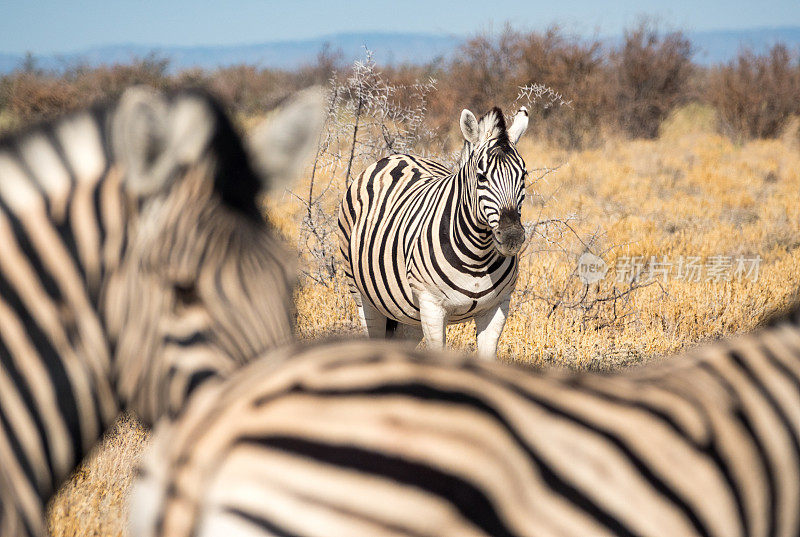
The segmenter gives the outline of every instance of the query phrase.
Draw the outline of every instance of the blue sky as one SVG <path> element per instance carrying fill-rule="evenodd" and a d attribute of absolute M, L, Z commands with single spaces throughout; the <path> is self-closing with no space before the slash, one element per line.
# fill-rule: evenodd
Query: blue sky
<path fill-rule="evenodd" d="M 429 0 L 382 1 L 378 0 L 351 0 L 343 2 L 328 0 L 271 1 L 247 0 L 158 1 L 108 0 L 72 1 L 56 0 L 4 0 L 0 6 L 0 52 L 15 53 L 30 51 L 36 54 L 65 53 L 99 45 L 119 44 L 166 45 L 212 45 L 241 44 L 316 37 L 332 33 L 378 31 L 434 33 L 460 35 L 501 27 L 508 20 L 521 29 L 541 29 L 555 23 L 579 34 L 616 35 L 643 15 L 656 16 L 669 27 L 693 31 L 784 26 L 800 26 L 800 2 L 796 0 L 768 0 L 740 2 L 720 0 L 629 0 L 610 2 L 591 0 L 549 0 L 544 2 L 527 0 L 463 0 L 456 2 Z"/>

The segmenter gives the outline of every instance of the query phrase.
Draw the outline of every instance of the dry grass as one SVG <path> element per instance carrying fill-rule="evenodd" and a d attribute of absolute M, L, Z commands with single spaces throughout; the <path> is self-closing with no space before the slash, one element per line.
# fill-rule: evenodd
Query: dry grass
<path fill-rule="evenodd" d="M 533 203 L 526 209 L 528 219 L 577 212 L 576 230 L 585 237 L 603 231 L 598 247 L 626 244 L 606 256 L 610 266 L 622 255 L 693 256 L 759 254 L 763 259 L 759 281 L 742 280 L 694 283 L 671 280 L 664 285 L 664 294 L 656 285 L 637 291 L 628 307 L 630 315 L 599 330 L 581 320 L 580 312 L 553 308 L 539 300 L 517 301 L 500 343 L 501 357 L 539 364 L 558 364 L 581 368 L 608 368 L 679 350 L 694 343 L 753 328 L 768 310 L 794 298 L 800 265 L 800 154 L 794 137 L 736 145 L 711 131 L 714 122 L 706 109 L 682 110 L 665 123 L 658 141 L 606 141 L 599 149 L 578 151 L 556 149 L 528 140 L 520 148 L 530 168 L 568 163 L 536 188 L 548 201 L 544 205 Z M 123 421 L 86 466 L 82 467 L 53 503 L 50 521 L 52 535 L 119 535 L 122 531 L 124 489 L 130 481 L 131 462 L 144 443 L 144 434 L 130 421 Z M 355 308 L 342 281 L 334 281 L 330 286 L 308 285 L 297 293 L 299 335 L 305 338 L 356 332 Z M 526 257 L 520 286 L 569 283 L 574 266 L 555 253 L 536 253 Z M 287 196 L 270 204 L 275 223 L 289 237 L 295 236 L 302 207 Z M 461 348 L 472 348 L 475 326 L 471 323 L 449 328 L 448 343 Z"/>
<path fill-rule="evenodd" d="M 147 433 L 135 420 L 123 415 L 106 435 L 100 445 L 87 457 L 86 462 L 75 471 L 71 479 L 51 502 L 48 520 L 48 530 L 52 537 L 68 537 L 93 535 L 108 536 L 122 535 L 127 518 L 126 495 L 133 478 L 133 469 L 138 456 L 146 443 Z"/>

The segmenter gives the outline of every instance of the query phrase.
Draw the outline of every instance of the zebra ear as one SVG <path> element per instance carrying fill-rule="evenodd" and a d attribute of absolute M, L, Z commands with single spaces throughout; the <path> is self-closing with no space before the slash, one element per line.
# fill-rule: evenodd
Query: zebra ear
<path fill-rule="evenodd" d="M 464 109 L 461 114 L 460 121 L 460 125 L 462 133 L 466 141 L 474 145 L 475 145 L 479 142 L 480 134 L 478 121 L 472 112 L 466 109 Z"/>
<path fill-rule="evenodd" d="M 321 88 L 315 87 L 300 92 L 285 105 L 256 127 L 248 138 L 248 145 L 254 165 L 261 173 L 264 190 L 275 190 L 288 187 L 305 166 L 318 147 L 319 138 L 326 116 L 326 94 Z"/>
<path fill-rule="evenodd" d="M 111 124 L 112 149 L 116 161 L 122 165 L 125 171 L 125 183 L 129 190 L 136 194 L 145 194 L 158 189 L 158 180 L 152 176 L 152 170 L 167 143 L 168 133 L 168 104 L 162 95 L 149 88 L 137 86 L 127 89 L 121 97 Z"/>
<path fill-rule="evenodd" d="M 184 95 L 170 105 L 161 94 L 147 87 L 134 87 L 124 91 L 112 123 L 113 150 L 116 158 L 126 170 L 125 183 L 128 190 L 136 195 L 145 196 L 162 191 L 168 187 L 176 169 L 197 161 L 209 142 L 214 126 L 213 115 L 207 102 L 198 96 Z"/>
<path fill-rule="evenodd" d="M 507 133 L 511 142 L 515 145 L 527 129 L 529 121 L 529 114 L 527 108 L 523 106 L 519 110 L 515 115 L 512 125 L 508 128 Z"/>

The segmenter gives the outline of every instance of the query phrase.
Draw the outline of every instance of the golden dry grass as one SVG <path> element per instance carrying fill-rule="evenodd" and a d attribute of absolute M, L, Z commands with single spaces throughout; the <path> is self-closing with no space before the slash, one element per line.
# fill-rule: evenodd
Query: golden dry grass
<path fill-rule="evenodd" d="M 794 137 L 736 145 L 712 132 L 713 122 L 700 109 L 676 115 L 664 125 L 659 141 L 607 141 L 601 149 L 569 152 L 527 140 L 519 147 L 530 168 L 567 164 L 535 187 L 548 201 L 527 206 L 526 218 L 579 214 L 573 226 L 584 237 L 600 229 L 604 234 L 596 247 L 626 244 L 606 256 L 612 267 L 619 256 L 730 256 L 758 254 L 763 258 L 758 281 L 702 282 L 667 281 L 662 292 L 656 285 L 636 291 L 627 309 L 632 315 L 599 330 L 581 320 L 580 312 L 553 308 L 539 300 L 516 301 L 501 341 L 501 357 L 539 364 L 560 364 L 581 368 L 605 368 L 680 350 L 690 344 L 753 328 L 768 310 L 785 304 L 795 296 L 800 265 L 800 154 Z M 130 480 L 130 465 L 144 443 L 144 433 L 127 419 L 54 500 L 49 520 L 52 535 L 122 535 L 124 492 Z M 298 332 L 304 338 L 356 331 L 355 308 L 342 281 L 336 280 L 328 286 L 309 284 L 297 292 Z M 575 265 L 555 253 L 536 253 L 525 258 L 520 285 L 568 284 Z M 271 202 L 272 218 L 288 237 L 296 236 L 301 206 L 287 197 Z M 450 327 L 448 337 L 450 345 L 468 349 L 473 346 L 474 324 Z M 606 293 L 614 284 L 609 276 L 599 290 Z"/>
<path fill-rule="evenodd" d="M 48 529 L 52 537 L 103 536 L 123 535 L 127 517 L 126 494 L 133 478 L 134 465 L 147 440 L 147 432 L 132 418 L 123 415 L 116 423 L 73 475 L 70 481 L 63 486 L 49 506 Z"/>

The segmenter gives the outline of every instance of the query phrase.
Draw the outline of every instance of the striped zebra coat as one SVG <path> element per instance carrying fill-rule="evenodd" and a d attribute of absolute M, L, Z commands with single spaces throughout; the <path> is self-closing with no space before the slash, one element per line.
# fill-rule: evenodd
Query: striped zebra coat
<path fill-rule="evenodd" d="M 200 93 L 188 92 L 167 96 L 136 87 L 127 91 L 118 103 L 97 107 L 0 139 L 0 535 L 44 535 L 44 504 L 122 409 L 131 410 L 146 422 L 180 411 L 188 394 L 201 382 L 228 373 L 257 354 L 292 337 L 290 302 L 293 268 L 256 205 L 258 191 L 295 173 L 297 160 L 315 145 L 322 105 L 320 96 L 302 96 L 269 126 L 258 129 L 247 150 L 217 103 Z"/>
<path fill-rule="evenodd" d="M 399 323 L 406 326 L 407 337 L 419 340 L 424 335 L 429 347 L 438 348 L 444 345 L 446 324 L 474 318 L 477 326 L 479 356 L 491 358 L 496 355 L 497 344 L 507 316 L 510 296 L 517 279 L 517 254 L 525 239 L 520 214 L 525 194 L 525 165 L 514 145 L 527 128 L 528 114 L 524 108 L 518 112 L 511 127 L 507 128 L 502 112 L 496 107 L 478 121 L 470 111 L 464 110 L 460 121 L 465 141 L 460 168 L 455 174 L 432 160 L 406 155 L 396 155 L 385 158 L 367 168 L 346 190 L 339 213 L 339 238 L 345 269 L 363 324 L 372 338 L 393 337 Z"/>
<path fill-rule="evenodd" d="M 133 490 L 131 512 L 132 537 L 245 536 L 317 537 L 446 536 L 796 537 L 800 532 L 800 309 L 753 335 L 729 339 L 654 365 L 612 374 L 544 374 L 511 365 L 426 354 L 394 344 L 359 341 L 283 349 L 242 369 L 223 384 L 198 395 L 180 421 L 160 423 Z"/>

